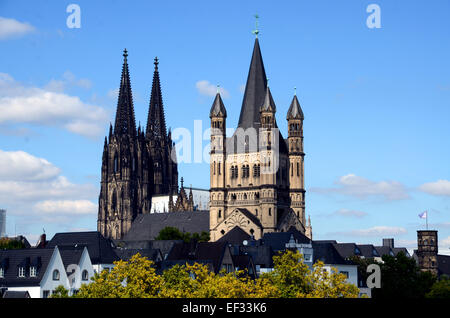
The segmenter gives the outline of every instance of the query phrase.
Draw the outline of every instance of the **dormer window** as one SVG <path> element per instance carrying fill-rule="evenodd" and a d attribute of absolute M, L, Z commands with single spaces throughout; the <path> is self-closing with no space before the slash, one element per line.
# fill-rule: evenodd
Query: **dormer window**
<path fill-rule="evenodd" d="M 25 268 L 23 267 L 19 267 L 18 270 L 18 276 L 21 277 L 25 277 Z"/>
<path fill-rule="evenodd" d="M 82 280 L 84 281 L 88 281 L 89 277 L 89 274 L 87 270 L 83 270 L 82 275 Z"/>
<path fill-rule="evenodd" d="M 60 279 L 60 274 L 58 270 L 56 269 L 53 271 L 53 275 L 52 276 L 54 281 L 59 281 Z"/>
<path fill-rule="evenodd" d="M 4 272 L 5 272 L 3 267 L 0 267 L 0 278 L 4 278 Z"/>
<path fill-rule="evenodd" d="M 37 275 L 37 268 L 35 266 L 31 266 L 33 267 L 30 267 L 30 277 L 36 277 Z"/>

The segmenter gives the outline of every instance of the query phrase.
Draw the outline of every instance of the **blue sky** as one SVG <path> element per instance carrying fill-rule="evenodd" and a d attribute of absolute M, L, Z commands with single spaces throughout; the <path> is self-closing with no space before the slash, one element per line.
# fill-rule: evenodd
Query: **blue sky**
<path fill-rule="evenodd" d="M 203 130 L 209 127 L 208 114 L 217 82 L 221 85 L 228 114 L 227 125 L 234 128 L 237 123 L 253 45 L 254 14 L 259 13 L 260 43 L 266 70 L 277 109 L 277 122 L 286 137 L 286 115 L 295 87 L 304 112 L 306 213 L 311 216 L 314 238 L 381 245 L 382 237 L 394 237 L 398 246 L 416 247 L 416 230 L 424 226 L 424 220 L 417 218 L 420 211 L 429 210 L 429 225 L 439 231 L 441 254 L 450 252 L 450 146 L 450 80 L 449 1 L 284 1 L 276 4 L 272 1 L 3 1 L 0 6 L 0 162 L 0 205 L 8 209 L 7 233 L 26 234 L 33 243 L 44 227 L 50 236 L 57 232 L 84 229 L 95 230 L 103 139 L 114 116 L 117 101 L 115 91 L 119 86 L 123 48 L 127 48 L 137 123 L 146 124 L 154 57 L 158 55 L 167 125 L 173 129 L 183 127 L 193 132 L 194 120 L 202 120 Z M 209 164 L 203 163 L 180 164 L 179 171 L 188 184 L 209 189 Z M 71 29 L 66 26 L 67 5 L 77 3 L 81 10 L 81 29 Z M 376 3 L 380 8 L 381 28 L 368 28 L 366 7 Z"/>

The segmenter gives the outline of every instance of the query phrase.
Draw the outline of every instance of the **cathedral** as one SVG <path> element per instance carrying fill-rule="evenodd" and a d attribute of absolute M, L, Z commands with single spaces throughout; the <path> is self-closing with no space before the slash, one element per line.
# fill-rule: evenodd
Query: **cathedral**
<path fill-rule="evenodd" d="M 210 231 L 211 241 L 216 241 L 237 226 L 256 239 L 262 238 L 265 233 L 286 231 L 293 227 L 312 239 L 311 225 L 305 222 L 305 189 L 304 184 L 303 113 L 296 95 L 294 95 L 286 116 L 288 127 L 288 138 L 284 139 L 278 128 L 275 116 L 277 109 L 268 84 L 260 48 L 258 37 L 256 36 L 237 129 L 231 137 L 227 138 L 226 133 L 227 111 L 218 91 L 210 111 L 211 127 L 210 176 Z"/>
<path fill-rule="evenodd" d="M 153 80 L 146 129 L 140 127 L 136 128 L 131 85 L 127 59 L 128 54 L 125 48 L 117 108 L 114 127 L 110 125 L 108 138 L 105 137 L 102 160 L 101 177 L 101 187 L 99 199 L 99 208 L 97 225 L 98 231 L 108 238 L 119 239 L 129 231 L 132 223 L 138 215 L 150 213 L 152 196 L 159 195 L 178 195 L 178 170 L 176 160 L 176 154 L 171 137 L 171 131 L 167 132 L 161 91 L 158 67 L 159 61 L 155 57 Z"/>
<path fill-rule="evenodd" d="M 135 240 L 152 239 L 166 226 L 178 227 L 180 231 L 209 231 L 211 241 L 217 241 L 237 226 L 255 239 L 261 239 L 265 233 L 289 231 L 293 227 L 312 239 L 311 221 L 306 222 L 305 209 L 303 126 L 304 114 L 295 93 L 286 114 L 288 133 L 286 140 L 279 130 L 276 119 L 277 108 L 268 84 L 258 38 L 256 36 L 237 129 L 231 137 L 226 136 L 227 111 L 219 92 L 215 96 L 209 115 L 211 123 L 210 158 L 210 192 L 200 189 L 194 189 L 195 195 L 206 195 L 208 202 L 200 208 L 194 202 L 192 185 L 187 195 L 182 178 L 179 190 L 175 146 L 166 128 L 158 68 L 158 59 L 156 58 L 146 129 L 136 128 L 130 79 L 127 61 L 127 50 L 125 52 L 114 128 L 110 124 L 109 135 L 105 140 L 102 159 L 101 188 L 99 199 L 98 230 L 107 238 Z"/>

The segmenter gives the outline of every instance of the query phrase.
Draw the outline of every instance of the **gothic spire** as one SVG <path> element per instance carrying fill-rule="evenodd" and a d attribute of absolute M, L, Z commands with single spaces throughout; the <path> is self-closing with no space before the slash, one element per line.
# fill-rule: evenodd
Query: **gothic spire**
<path fill-rule="evenodd" d="M 117 109 L 114 130 L 114 135 L 128 135 L 132 137 L 136 136 L 136 128 L 132 95 L 130 79 L 128 67 L 127 58 L 128 54 L 125 48 L 123 55 L 124 59 L 122 71 L 120 87 L 119 92 Z"/>
<path fill-rule="evenodd" d="M 216 96 L 210 111 L 210 118 L 215 117 L 227 117 L 226 109 L 222 100 L 219 92 L 217 92 Z"/>
<path fill-rule="evenodd" d="M 166 127 L 164 111 L 161 90 L 159 74 L 158 67 L 159 62 L 157 56 L 154 61 L 155 68 L 154 71 L 152 87 L 150 101 L 146 133 L 147 137 L 157 138 L 161 138 L 163 139 L 167 137 L 166 131 Z"/>
<path fill-rule="evenodd" d="M 292 119 L 299 119 L 303 120 L 304 118 L 304 116 L 299 102 L 297 98 L 296 94 L 295 94 L 292 101 L 289 109 L 287 113 L 287 120 Z"/>
<path fill-rule="evenodd" d="M 264 101 L 260 109 L 260 111 L 265 111 L 276 112 L 276 108 L 275 103 L 272 97 L 269 86 L 267 86 L 266 92 L 265 96 Z"/>
<path fill-rule="evenodd" d="M 261 54 L 258 37 L 255 40 L 253 52 L 246 84 L 244 96 L 239 119 L 238 127 L 245 129 L 252 127 L 258 129 L 260 125 L 260 108 L 264 101 L 267 85 L 267 79 Z"/>

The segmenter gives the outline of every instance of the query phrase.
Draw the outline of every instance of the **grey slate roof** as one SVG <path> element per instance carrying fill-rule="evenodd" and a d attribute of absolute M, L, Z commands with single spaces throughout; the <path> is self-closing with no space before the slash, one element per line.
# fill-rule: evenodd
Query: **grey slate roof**
<path fill-rule="evenodd" d="M 241 245 L 244 241 L 248 241 L 252 238 L 251 237 L 248 233 L 243 230 L 238 226 L 235 226 L 233 229 L 228 232 L 217 241 L 222 242 L 227 242 L 230 244 L 237 245 Z"/>
<path fill-rule="evenodd" d="M 270 246 L 273 251 L 280 251 L 286 249 L 286 245 L 290 240 L 292 235 L 297 243 L 306 244 L 310 244 L 311 240 L 303 234 L 297 230 L 292 228 L 286 232 L 281 232 L 265 233 L 262 239 L 264 245 Z"/>
<path fill-rule="evenodd" d="M 247 254 L 251 256 L 255 265 L 259 265 L 263 268 L 273 268 L 273 257 L 274 253 L 272 249 L 269 245 L 256 245 L 254 246 L 249 245 L 245 246 L 240 246 L 239 248 L 241 253 Z"/>
<path fill-rule="evenodd" d="M 276 112 L 276 106 L 271 93 L 269 86 L 267 86 L 265 94 L 264 101 L 260 108 L 260 111 L 269 111 Z"/>
<path fill-rule="evenodd" d="M 365 256 L 363 257 L 368 258 L 380 257 L 380 256 L 374 246 L 370 244 L 359 244 L 357 245 L 361 252 L 361 256 Z"/>
<path fill-rule="evenodd" d="M 166 227 L 174 227 L 183 232 L 196 233 L 209 232 L 209 211 L 183 211 L 181 212 L 155 213 L 139 215 L 133 222 L 130 229 L 127 234 L 123 237 L 122 241 L 133 241 L 154 240 L 162 229 Z"/>
<path fill-rule="evenodd" d="M 250 128 L 256 129 L 256 140 L 252 139 L 248 141 L 252 145 L 259 147 L 259 130 L 261 126 L 260 121 L 260 110 L 264 103 L 267 86 L 267 80 L 258 39 L 256 37 L 255 41 L 247 80 L 239 119 L 238 124 L 238 128 L 231 138 L 227 138 L 227 153 L 244 153 L 246 148 L 244 144 L 245 141 L 237 137 L 237 133 L 239 128 L 246 130 Z M 287 154 L 288 151 L 285 140 L 279 131 L 279 153 Z M 277 125 L 275 119 L 275 127 L 279 127 Z"/>
<path fill-rule="evenodd" d="M 354 243 L 335 243 L 337 244 L 333 244 L 336 249 L 343 258 L 348 258 L 352 256 L 361 256 L 361 252 L 358 246 Z"/>
<path fill-rule="evenodd" d="M 162 260 L 162 256 L 160 250 L 156 249 L 124 249 L 118 248 L 117 250 L 116 248 L 116 253 L 119 258 L 124 261 L 129 261 L 132 257 L 138 253 L 143 257 L 145 257 L 149 260 L 156 262 Z"/>
<path fill-rule="evenodd" d="M 314 263 L 318 262 L 316 261 L 321 261 L 325 264 L 348 265 L 352 265 L 353 263 L 347 260 L 345 260 L 335 247 L 337 245 L 330 243 L 324 243 L 313 241 L 312 244 L 314 257 L 313 262 Z"/>
<path fill-rule="evenodd" d="M 211 263 L 213 267 L 215 272 L 217 272 L 221 269 L 219 267 L 223 258 L 225 250 L 228 246 L 226 242 L 198 242 L 192 241 L 189 243 L 183 243 L 175 244 L 169 254 L 166 260 L 171 261 L 189 260 L 193 261 Z"/>
<path fill-rule="evenodd" d="M 0 250 L 0 264 L 4 269 L 4 278 L 0 278 L 0 286 L 14 287 L 33 286 L 39 286 L 54 251 L 53 249 L 38 249 L 30 248 L 28 249 Z M 30 265 L 37 265 L 37 273 L 36 277 L 30 277 Z M 18 271 L 19 267 L 25 267 L 25 277 L 18 277 Z"/>
<path fill-rule="evenodd" d="M 59 251 L 65 268 L 67 269 L 69 265 L 74 264 L 79 264 L 83 251 L 85 247 L 86 246 L 58 246 Z"/>
<path fill-rule="evenodd" d="M 393 256 L 395 255 L 391 248 L 388 246 L 375 246 L 375 247 L 377 251 L 381 258 L 384 255 L 388 255 Z"/>
<path fill-rule="evenodd" d="M 3 298 L 30 298 L 28 291 L 12 291 L 6 290 L 4 294 L 3 293 Z"/>
<path fill-rule="evenodd" d="M 299 102 L 296 95 L 294 95 L 294 96 L 289 109 L 287 113 L 287 119 L 304 119 L 303 111 L 302 110 Z"/>
<path fill-rule="evenodd" d="M 248 218 L 255 224 L 260 227 L 262 227 L 262 225 L 259 219 L 252 213 L 247 209 L 245 208 L 237 208 L 237 210 L 238 210 Z"/>
<path fill-rule="evenodd" d="M 48 242 L 47 248 L 54 248 L 55 246 L 62 247 L 74 246 L 81 247 L 85 246 L 87 247 L 92 264 L 112 264 L 113 262 L 119 260 L 114 250 L 114 245 L 112 241 L 102 236 L 100 232 L 93 231 L 91 232 L 74 232 L 58 233 Z"/>
<path fill-rule="evenodd" d="M 398 253 L 403 252 L 406 256 L 410 257 L 410 255 L 407 249 L 403 247 L 404 248 L 398 248 L 395 247 L 391 248 L 395 256 L 399 255 L 398 254 Z"/>
<path fill-rule="evenodd" d="M 227 117 L 227 114 L 226 109 L 219 93 L 217 93 L 214 101 L 210 111 L 210 118 L 213 117 L 219 117 L 217 116 L 223 117 Z"/>

